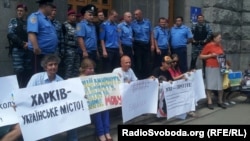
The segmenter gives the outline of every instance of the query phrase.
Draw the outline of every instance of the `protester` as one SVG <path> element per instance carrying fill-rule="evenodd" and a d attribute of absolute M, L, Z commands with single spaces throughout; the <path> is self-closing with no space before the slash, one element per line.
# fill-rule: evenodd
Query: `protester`
<path fill-rule="evenodd" d="M 20 139 L 20 140 L 24 140 L 20 138 L 22 138 L 22 135 L 21 130 L 19 124 L 15 124 L 13 125 L 9 125 L 1 127 L 0 128 L 0 141 L 16 141 Z"/>
<path fill-rule="evenodd" d="M 223 48 L 221 44 L 221 34 L 219 33 L 213 33 L 210 38 L 208 43 L 205 46 L 202 51 L 200 55 L 200 58 L 205 60 L 206 64 L 205 73 L 205 85 L 206 89 L 207 99 L 208 108 L 212 110 L 214 107 L 212 101 L 212 91 L 214 90 L 218 91 L 218 106 L 224 109 L 226 108 L 226 106 L 223 102 L 222 97 L 223 99 L 222 74 L 220 70 L 220 66 L 217 59 L 217 56 L 220 55 L 224 54 Z"/>
<path fill-rule="evenodd" d="M 97 137 L 95 138 L 99 141 L 113 141 L 113 140 L 110 134 L 110 123 L 109 110 L 104 110 L 106 111 L 103 111 L 93 114 L 94 123 L 95 127 L 95 130 Z M 88 76 L 91 75 L 95 74 L 94 67 L 95 69 L 95 62 L 89 58 L 88 58 L 83 59 L 79 72 L 80 70 L 80 77 Z"/>
<path fill-rule="evenodd" d="M 159 67 L 154 68 L 153 72 L 151 77 L 156 78 L 158 78 L 159 82 L 162 83 L 164 81 L 172 82 L 173 80 L 173 79 L 169 71 L 168 70 L 171 66 L 172 60 L 170 56 L 164 56 L 162 59 L 162 65 Z M 159 99 L 163 100 L 161 101 L 163 102 L 158 101 L 158 105 L 159 109 L 157 110 L 160 110 L 162 114 L 162 115 L 166 115 L 167 111 L 165 98 L 164 97 L 160 91 L 159 94 L 160 92 Z"/>
<path fill-rule="evenodd" d="M 229 106 L 230 104 L 233 105 L 237 103 L 235 102 L 231 100 L 230 101 L 231 92 L 232 94 L 231 90 L 230 81 L 228 77 L 229 73 L 232 72 L 231 66 L 231 62 L 228 60 L 226 60 L 226 69 L 224 74 L 223 75 L 223 90 L 224 92 L 223 97 L 223 101 L 225 105 Z"/>
<path fill-rule="evenodd" d="M 187 76 L 185 75 L 190 75 L 190 72 L 187 72 L 183 73 L 180 71 L 180 67 L 178 62 L 179 60 L 179 58 L 177 54 L 172 54 L 171 57 L 172 61 L 172 65 L 171 66 L 168 70 L 170 73 L 173 79 L 174 80 L 187 79 Z M 190 111 L 192 112 L 188 112 L 187 114 L 192 117 L 197 117 L 197 116 L 194 111 Z M 183 115 L 187 116 L 184 114 L 180 116 L 185 116 Z M 193 69 L 192 71 L 194 71 Z"/>
<path fill-rule="evenodd" d="M 131 83 L 129 82 L 134 81 L 138 80 L 138 79 L 134 73 L 134 72 L 131 68 L 131 60 L 129 56 L 125 55 L 123 55 L 120 60 L 122 61 L 120 63 L 121 67 L 116 68 L 113 70 L 113 74 L 114 73 L 118 74 L 121 79 L 122 82 Z"/>
<path fill-rule="evenodd" d="M 179 58 L 177 54 L 172 54 L 171 56 L 172 60 L 173 60 L 170 68 L 168 69 L 173 79 L 176 80 L 182 79 L 186 79 L 185 73 L 181 72 L 179 64 Z"/>
<path fill-rule="evenodd" d="M 33 75 L 29 81 L 27 85 L 27 87 L 29 87 L 41 85 L 45 84 L 58 82 L 64 80 L 60 76 L 56 74 L 58 70 L 58 66 L 60 62 L 60 58 L 57 55 L 51 54 L 47 55 L 45 55 L 41 62 L 41 66 L 43 67 L 45 71 L 44 72 L 40 72 Z M 68 133 L 67 137 L 67 141 L 78 141 L 77 132 L 77 130 L 75 129 L 71 130 L 70 130 L 66 133 Z M 52 137 L 48 137 L 43 140 L 47 141 L 52 141 Z"/>

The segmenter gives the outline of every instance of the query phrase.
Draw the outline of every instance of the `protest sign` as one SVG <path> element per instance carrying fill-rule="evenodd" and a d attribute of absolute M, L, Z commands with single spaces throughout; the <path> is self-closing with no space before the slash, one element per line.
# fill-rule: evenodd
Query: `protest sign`
<path fill-rule="evenodd" d="M 1 92 L 0 97 L 0 127 L 7 125 L 9 125 L 13 124 L 18 123 L 18 121 L 16 113 L 13 106 L 14 106 L 13 95 L 13 90 L 19 88 L 16 76 L 15 75 L 11 75 L 11 76 L 0 77 L 0 88 Z"/>
<path fill-rule="evenodd" d="M 120 78 L 119 78 L 118 74 L 112 73 L 105 73 L 107 74 L 102 74 L 87 76 L 80 77 L 83 86 L 85 90 L 85 93 L 87 97 L 90 114 L 93 114 L 102 111 L 119 107 L 121 106 L 121 97 L 119 89 L 119 85 L 121 82 Z"/>
<path fill-rule="evenodd" d="M 163 86 L 165 97 L 167 109 L 167 119 L 183 114 L 184 114 L 190 111 L 194 111 L 195 109 L 194 95 L 193 84 L 191 80 L 176 80 L 178 81 L 173 81 L 172 84 L 169 82 L 163 82 Z"/>
<path fill-rule="evenodd" d="M 164 93 L 163 85 L 161 82 L 159 85 L 158 100 L 157 117 L 167 117 L 166 110 L 166 105 Z"/>
<path fill-rule="evenodd" d="M 206 98 L 205 86 L 203 78 L 202 71 L 203 70 L 200 69 L 196 70 L 194 72 L 190 72 L 190 75 L 186 75 L 187 78 L 193 82 L 192 88 L 193 86 L 194 92 L 195 103 L 196 105 L 198 101 L 202 99 Z"/>
<path fill-rule="evenodd" d="M 72 129 L 88 124 L 90 124 L 90 117 L 87 102 L 84 96 L 84 89 L 82 86 L 81 80 L 78 78 L 73 78 L 67 80 L 27 88 L 21 89 L 14 91 L 14 100 L 16 104 L 16 111 L 18 116 L 19 122 L 22 132 L 23 137 L 25 141 L 32 141 L 37 140 L 53 135 Z"/>
<path fill-rule="evenodd" d="M 13 95 L 13 90 L 18 89 L 19 89 L 18 83 L 17 80 L 16 75 L 9 75 L 11 76 L 0 77 L 0 87 L 1 91 L 0 98 L 0 127 L 3 126 L 18 123 L 18 121 L 16 113 L 13 107 L 14 106 Z"/>
<path fill-rule="evenodd" d="M 242 77 L 242 72 L 240 71 L 236 71 L 238 72 L 232 72 L 228 73 L 228 77 L 230 81 L 230 86 L 232 87 L 236 86 L 240 86 L 241 85 Z M 245 84 L 248 85 L 250 84 Z"/>
<path fill-rule="evenodd" d="M 124 123 L 134 118 L 143 114 L 151 113 L 152 114 L 156 114 L 157 112 L 158 89 L 159 84 L 158 79 L 154 80 L 152 79 L 145 79 L 143 80 L 133 81 L 130 83 L 121 83 L 120 88 L 122 96 L 122 113 L 123 121 Z"/>

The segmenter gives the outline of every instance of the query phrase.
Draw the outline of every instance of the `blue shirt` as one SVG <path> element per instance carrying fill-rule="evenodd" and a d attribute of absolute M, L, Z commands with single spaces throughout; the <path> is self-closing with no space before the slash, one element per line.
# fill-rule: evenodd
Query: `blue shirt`
<path fill-rule="evenodd" d="M 134 38 L 135 41 L 139 41 L 147 43 L 149 43 L 151 34 L 151 24 L 149 20 L 148 19 L 144 19 L 141 21 L 134 20 L 132 23 L 132 26 Z"/>
<path fill-rule="evenodd" d="M 170 31 L 171 45 L 174 48 L 186 47 L 188 42 L 188 39 L 193 38 L 192 32 L 191 32 L 190 28 L 184 25 L 179 26 L 181 27 L 176 26 L 172 27 Z"/>
<path fill-rule="evenodd" d="M 36 34 L 39 48 L 41 49 L 42 53 L 42 54 L 46 54 L 55 53 L 57 45 L 58 45 L 58 39 L 57 34 L 55 28 L 52 24 L 51 22 L 42 12 L 38 11 L 38 12 L 33 13 L 29 16 L 27 26 L 27 32 L 31 32 Z M 33 50 L 33 47 L 30 41 L 29 40 L 28 47 L 31 50 Z"/>
<path fill-rule="evenodd" d="M 64 80 L 60 77 L 61 76 L 56 75 L 54 80 L 50 81 L 48 77 L 47 72 L 39 72 L 41 73 L 37 73 L 32 76 L 29 81 L 27 85 L 27 87 L 29 87 L 41 85 L 60 81 Z"/>
<path fill-rule="evenodd" d="M 167 28 L 163 28 L 159 26 L 156 26 L 154 29 L 154 38 L 157 42 L 159 48 L 162 49 L 167 49 L 169 45 L 168 40 L 169 42 L 169 30 Z"/>
<path fill-rule="evenodd" d="M 132 46 L 133 34 L 131 25 L 125 22 L 121 22 L 123 23 L 118 24 L 118 29 L 120 34 L 120 38 L 121 44 L 127 45 L 128 46 Z"/>
<path fill-rule="evenodd" d="M 96 30 L 95 25 L 91 23 L 86 20 L 82 20 L 81 22 L 77 24 L 76 36 L 78 37 L 82 37 L 84 41 L 87 52 L 94 51 L 92 50 L 97 50 L 97 41 Z"/>
<path fill-rule="evenodd" d="M 106 21 L 101 24 L 100 31 L 100 40 L 104 40 L 105 44 L 105 47 L 108 48 L 119 48 L 119 35 L 117 25 L 116 23 L 113 23 L 108 20 Z"/>

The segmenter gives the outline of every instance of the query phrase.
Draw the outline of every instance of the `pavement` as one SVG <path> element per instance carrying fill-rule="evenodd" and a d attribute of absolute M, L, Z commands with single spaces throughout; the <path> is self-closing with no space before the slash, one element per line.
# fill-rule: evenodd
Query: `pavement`
<path fill-rule="evenodd" d="M 211 110 L 206 107 L 206 99 L 203 99 L 198 102 L 195 113 L 196 113 L 197 117 L 191 117 L 189 116 L 184 120 L 173 118 L 168 120 L 165 118 L 157 118 L 155 114 L 145 114 L 135 118 L 125 123 L 122 122 L 122 115 L 121 108 L 118 108 L 110 110 L 111 128 L 110 126 L 112 136 L 114 141 L 118 140 L 117 134 L 118 130 L 117 129 L 117 125 L 125 124 L 144 125 L 182 125 L 193 120 L 195 120 L 198 118 L 203 117 L 223 109 L 215 105 L 214 110 Z M 95 133 L 94 130 L 94 126 L 91 122 L 91 124 L 81 127 L 78 128 L 78 133 L 79 141 L 95 141 L 96 139 Z M 246 100 L 246 96 L 241 94 L 236 94 L 232 99 L 237 103 L 242 103 Z M 62 133 L 53 137 L 53 141 L 66 141 L 66 137 L 67 135 L 66 133 Z"/>

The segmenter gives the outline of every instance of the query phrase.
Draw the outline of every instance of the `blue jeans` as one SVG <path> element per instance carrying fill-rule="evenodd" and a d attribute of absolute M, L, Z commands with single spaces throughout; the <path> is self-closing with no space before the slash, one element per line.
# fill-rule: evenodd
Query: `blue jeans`
<path fill-rule="evenodd" d="M 77 129 L 73 129 L 68 131 L 67 132 L 67 141 L 78 141 Z M 44 139 L 42 140 L 44 141 L 52 141 L 52 137 L 48 137 Z"/>
<path fill-rule="evenodd" d="M 110 124 L 109 111 L 107 110 L 105 111 L 104 111 L 97 113 L 93 115 L 95 127 L 96 133 L 97 136 L 106 135 L 104 134 L 110 133 Z"/>

